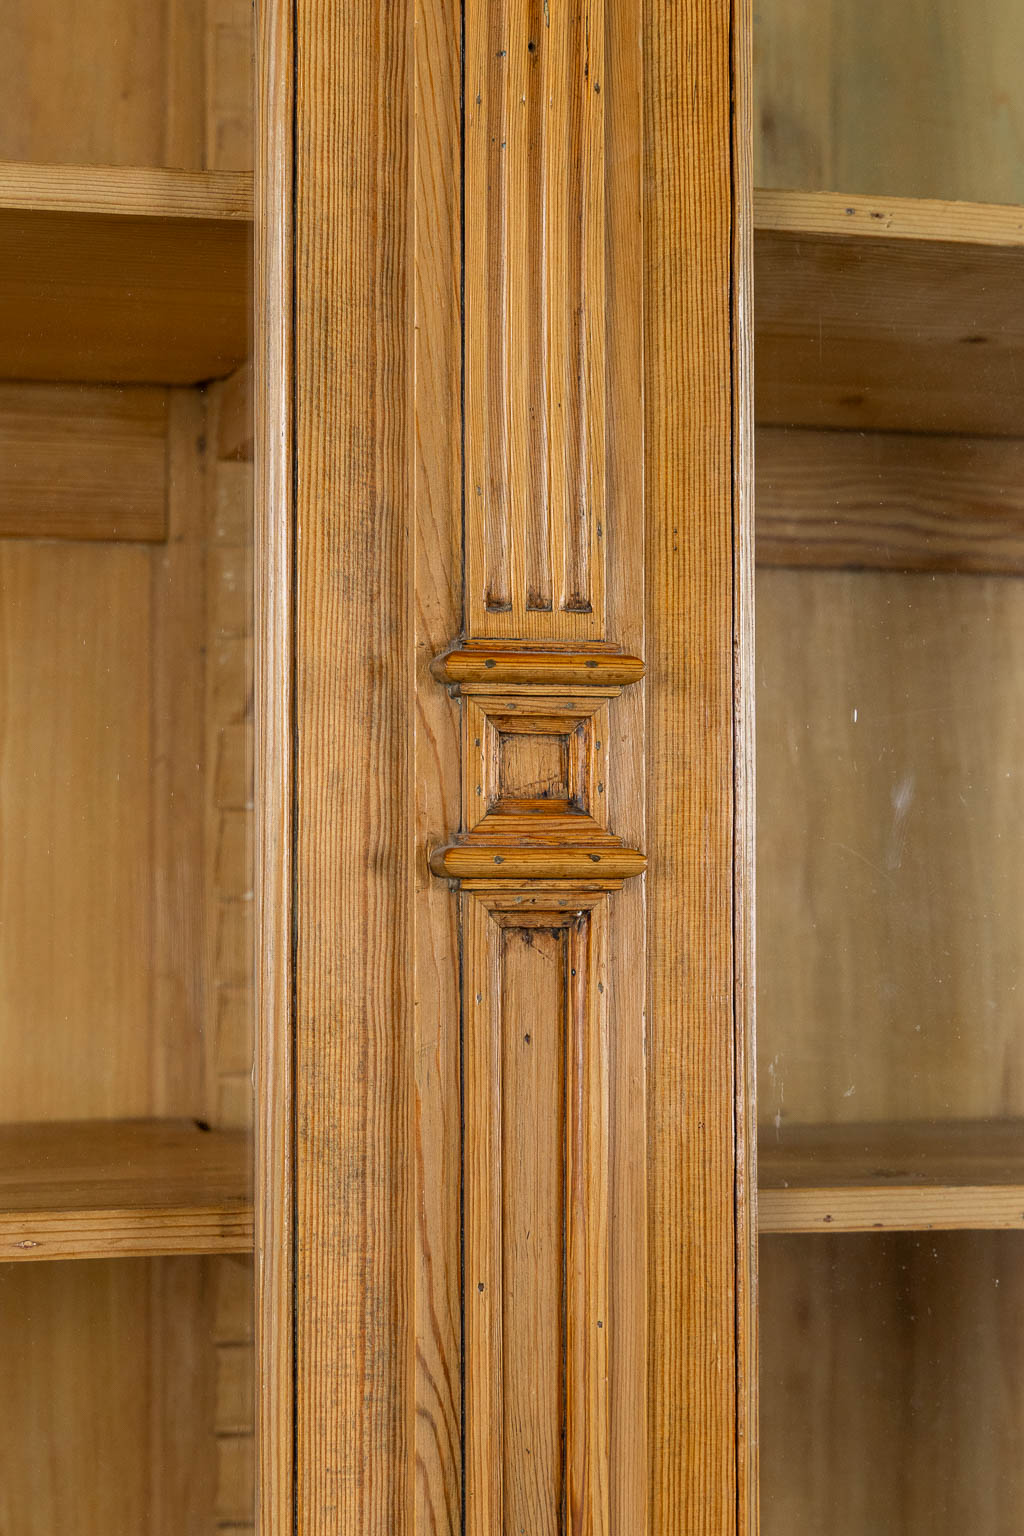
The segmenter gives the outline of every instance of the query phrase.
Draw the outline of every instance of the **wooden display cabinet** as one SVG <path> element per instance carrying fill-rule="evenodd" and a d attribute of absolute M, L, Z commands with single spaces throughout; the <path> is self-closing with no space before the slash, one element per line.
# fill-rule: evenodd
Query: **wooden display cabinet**
<path fill-rule="evenodd" d="M 755 21 L 759 182 L 754 198 L 759 882 L 759 1195 L 762 1386 L 761 1520 L 764 1533 L 902 1536 L 972 1530 L 1004 1536 L 1020 1527 L 1023 1402 L 1019 1388 L 1024 1250 L 1024 1059 L 1020 994 L 1024 884 L 1017 831 L 1024 795 L 1022 518 L 1024 179 L 1017 147 L 1024 111 L 1015 64 L 1024 30 L 1013 5 L 940 3 L 926 7 L 769 0 Z"/>
<path fill-rule="evenodd" d="M 252 15 L 240 0 L 103 0 L 73 8 L 46 0 L 15 0 L 5 8 L 0 87 L 0 1046 L 0 1526 L 12 1534 L 248 1531 L 254 1524 L 252 1197 L 253 922 L 252 439 L 246 369 L 252 329 Z"/>

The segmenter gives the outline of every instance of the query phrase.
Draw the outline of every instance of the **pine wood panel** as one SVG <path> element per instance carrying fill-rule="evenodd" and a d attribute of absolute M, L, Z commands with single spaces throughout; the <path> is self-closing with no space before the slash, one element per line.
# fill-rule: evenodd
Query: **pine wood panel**
<path fill-rule="evenodd" d="M 1022 866 L 1013 829 L 1019 818 L 1024 747 L 1018 683 L 1024 666 L 1024 593 L 1015 578 L 894 575 L 872 572 L 762 570 L 758 575 L 759 829 L 759 1114 L 764 1125 L 1017 1116 L 1024 1106 L 1024 1069 L 1016 998 L 1021 965 Z"/>
<path fill-rule="evenodd" d="M 913 571 L 1019 574 L 1024 567 L 1024 443 L 1011 439 L 773 429 L 761 427 L 757 435 L 757 561 L 759 565 L 865 568 Z"/>
<path fill-rule="evenodd" d="M 861 198 L 830 193 L 760 192 L 755 201 L 757 384 L 756 408 L 758 423 L 907 431 L 1021 435 L 1024 412 L 1020 384 L 1023 335 L 1015 299 L 1024 273 L 1024 221 L 1019 209 Z"/>
<path fill-rule="evenodd" d="M 85 10 L 29 0 L 16 0 L 5 13 L 5 47 L 0 84 L 0 155 L 5 159 L 116 165 L 180 165 L 196 169 L 202 166 L 202 116 L 181 112 L 180 90 L 197 77 L 201 93 L 203 77 L 203 40 L 201 6 L 186 0 L 96 0 Z"/>
<path fill-rule="evenodd" d="M 252 216 L 252 181 L 248 175 L 167 169 L 146 165 L 47 165 L 28 162 L 0 162 L 0 206 L 7 210 L 116 216 L 157 220 L 248 221 Z"/>
<path fill-rule="evenodd" d="M 0 246 L 3 252 L 3 301 L 0 305 L 0 378 L 191 384 L 227 374 L 239 366 L 248 352 L 251 240 L 247 220 L 249 199 L 248 178 L 163 172 L 7 167 L 0 181 Z"/>
<path fill-rule="evenodd" d="M 466 1381 L 466 1531 L 571 1530 L 585 1536 L 609 1531 L 609 1333 L 609 1093 L 604 896 L 572 889 L 536 893 L 525 882 L 519 893 L 480 891 L 464 899 L 465 971 L 482 990 L 470 1000 L 465 1039 Z"/>
<path fill-rule="evenodd" d="M 205 164 L 211 168 L 235 171 L 251 171 L 253 166 L 254 12 L 247 0 L 205 0 L 205 96 L 206 120 Z"/>
<path fill-rule="evenodd" d="M 74 1529 L 88 1535 L 141 1529 L 168 1536 L 174 1531 L 208 1529 L 212 1518 L 212 1398 L 207 1360 L 212 1361 L 208 1291 L 202 1259 L 177 1259 L 90 1261 L 75 1264 L 5 1265 L 0 1270 L 0 1311 L 6 1384 L 0 1398 L 0 1520 L 16 1536 L 40 1536 L 55 1529 Z"/>
<path fill-rule="evenodd" d="M 748 1198 L 736 1126 L 745 1119 L 743 1038 L 749 1027 L 736 986 L 749 957 L 734 948 L 734 916 L 751 897 L 734 794 L 736 755 L 734 643 L 748 634 L 742 604 L 749 549 L 749 503 L 735 492 L 750 441 L 733 437 L 749 411 L 749 375 L 743 350 L 733 354 L 733 330 L 750 314 L 744 219 L 750 187 L 741 134 L 733 154 L 733 47 L 742 55 L 750 32 L 747 7 L 645 7 L 645 313 L 648 725 L 648 947 L 652 965 L 648 997 L 649 1129 L 650 1530 L 710 1533 L 754 1528 L 749 1482 L 752 1432 L 750 1259 L 746 1228 L 737 1228 L 737 1204 Z"/>
<path fill-rule="evenodd" d="M 1012 203 L 1024 202 L 1019 146 L 1024 124 L 1024 106 L 1016 65 L 1024 39 L 1024 24 L 1013 0 L 906 0 L 895 7 L 884 0 L 773 0 L 757 10 L 755 31 L 757 95 L 756 178 L 758 185 Z"/>
<path fill-rule="evenodd" d="M 258 603 L 254 615 L 255 713 L 262 724 L 255 750 L 255 924 L 256 1042 L 255 1081 L 256 1246 L 255 1346 L 260 1364 L 256 1404 L 256 1487 L 259 1530 L 266 1536 L 292 1532 L 294 1513 L 294 1289 L 292 1004 L 293 670 L 293 499 L 294 469 L 292 428 L 293 302 L 294 27 L 291 0 L 266 0 L 256 15 L 255 209 L 254 374 L 254 566 Z"/>
<path fill-rule="evenodd" d="M 992 1121 L 906 1122 L 787 1127 L 778 1134 L 770 1129 L 762 1135 L 759 1150 L 759 1231 L 781 1232 L 1019 1228 L 1024 1224 L 1024 1134 L 1019 1120 Z"/>
<path fill-rule="evenodd" d="M 5 1065 L 0 1086 L 0 1120 L 145 1115 L 153 1110 L 150 973 L 154 936 L 150 822 L 154 750 L 151 732 L 152 666 L 150 559 L 144 547 L 4 541 L 0 546 L 0 697 L 2 701 L 0 800 L 4 855 L 0 869 L 0 1034 Z"/>
<path fill-rule="evenodd" d="M 116 1255 L 244 1251 L 251 1246 L 251 1196 L 246 1137 L 239 1132 L 201 1131 L 193 1122 L 101 1120 L 0 1126 L 0 1256 L 5 1261 L 104 1257 Z"/>
<path fill-rule="evenodd" d="M 66 388 L 28 385 L 0 385 L 0 536 L 135 541 L 160 541 L 167 533 L 167 397 L 164 391 L 145 389 Z"/>
<path fill-rule="evenodd" d="M 466 560 L 467 631 L 470 635 L 598 638 L 604 633 L 607 502 L 607 420 L 623 382 L 606 371 L 608 242 L 631 237 L 608 222 L 616 207 L 607 201 L 609 117 L 606 66 L 606 8 L 602 0 L 589 0 L 582 6 L 515 7 L 500 0 L 473 0 L 465 20 L 465 198 L 473 217 L 466 224 L 465 270 L 466 404 L 465 495 L 468 509 Z"/>
<path fill-rule="evenodd" d="M 414 270 L 416 403 L 417 423 L 411 468 L 415 566 L 415 841 L 423 849 L 440 846 L 458 824 L 460 803 L 459 706 L 435 681 L 428 666 L 458 635 L 462 621 L 461 414 L 451 408 L 461 389 L 462 348 L 460 294 L 461 143 L 460 136 L 461 4 L 454 0 L 419 7 L 413 81 L 415 104 L 414 162 L 417 229 L 429 234 L 418 242 Z M 416 1377 L 414 1531 L 458 1532 L 463 1520 L 462 1107 L 458 905 L 447 886 L 427 872 L 425 864 L 413 884 L 414 954 L 416 1223 L 415 1278 Z"/>
<path fill-rule="evenodd" d="M 1018 1233 L 933 1233 L 767 1238 L 761 1244 L 763 1435 L 761 1526 L 766 1535 L 827 1529 L 841 1536 L 860 1536 L 866 1529 L 884 1536 L 951 1536 L 968 1528 L 1010 1536 L 1019 1519 L 1024 1413 L 1020 1390 L 1022 1239 Z"/>
<path fill-rule="evenodd" d="M 295 1216 L 296 1520 L 307 1536 L 345 1530 L 403 1533 L 411 1529 L 411 1139 L 413 1036 L 409 1014 L 410 758 L 413 717 L 406 673 L 411 664 L 408 473 L 411 444 L 408 303 L 410 17 L 407 7 L 373 0 L 348 9 L 343 27 L 324 0 L 297 0 L 296 16 L 295 345 L 295 773 L 294 878 L 301 901 L 295 916 Z M 387 60 L 387 70 L 367 69 L 368 58 Z"/>

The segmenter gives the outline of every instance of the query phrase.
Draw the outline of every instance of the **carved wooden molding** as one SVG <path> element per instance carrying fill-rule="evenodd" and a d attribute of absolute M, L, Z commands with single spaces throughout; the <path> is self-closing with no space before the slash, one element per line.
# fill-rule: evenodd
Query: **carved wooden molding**
<path fill-rule="evenodd" d="M 481 891 L 466 899 L 463 917 L 466 976 L 474 979 L 466 1000 L 464 1048 L 466 1529 L 470 1536 L 492 1536 L 495 1532 L 546 1529 L 597 1536 L 608 1531 L 610 1456 L 609 1423 L 609 1075 L 606 991 L 606 914 L 602 892 L 555 886 L 545 891 Z"/>
<path fill-rule="evenodd" d="M 645 869 L 645 856 L 609 826 L 610 770 L 631 760 L 629 746 L 611 739 L 617 714 L 636 731 L 640 711 L 617 695 L 643 677 L 643 662 L 608 642 L 609 633 L 641 635 L 643 491 L 634 444 L 642 431 L 638 243 L 641 102 L 631 19 L 600 0 L 549 0 L 523 7 L 506 0 L 467 0 L 464 8 L 462 400 L 463 642 L 433 662 L 433 676 L 461 699 L 461 827 L 449 843 L 430 852 L 430 868 L 460 886 L 463 1098 L 465 1533 L 474 1536 L 523 1531 L 625 1536 L 624 1511 L 640 1507 L 627 1468 L 613 1469 L 612 1426 L 632 1419 L 645 1387 L 629 1342 L 636 1316 L 616 1330 L 610 1316 L 609 1224 L 632 1188 L 621 1146 L 613 1163 L 613 1127 L 643 1123 L 627 1103 L 634 1039 L 609 1056 L 609 1025 L 639 1016 L 628 985 L 611 1001 L 605 972 L 621 965 L 609 942 L 636 932 L 638 902 L 624 894 L 623 926 L 608 896 Z M 643 1305 L 619 1265 L 621 1311 Z"/>
<path fill-rule="evenodd" d="M 467 1536 L 536 1529 L 564 1530 L 572 1536 L 609 1536 L 611 1507 L 609 1237 L 612 1208 L 607 968 L 608 894 L 645 867 L 645 857 L 609 831 L 607 814 L 611 701 L 643 675 L 643 663 L 606 646 L 533 648 L 470 642 L 435 661 L 433 674 L 462 698 L 462 829 L 456 841 L 431 853 L 430 868 L 462 885 L 463 962 L 465 1506 Z"/>
<path fill-rule="evenodd" d="M 435 666 L 435 674 L 455 684 L 462 695 L 463 831 L 455 842 L 430 854 L 433 873 L 461 881 L 576 880 L 610 889 L 645 869 L 645 857 L 609 831 L 607 821 L 609 701 L 621 692 L 620 679 L 630 683 L 643 674 L 643 664 L 635 658 L 612 653 L 496 651 L 492 648 L 467 648 L 447 654 Z M 580 677 L 592 679 L 586 686 L 574 685 Z"/>

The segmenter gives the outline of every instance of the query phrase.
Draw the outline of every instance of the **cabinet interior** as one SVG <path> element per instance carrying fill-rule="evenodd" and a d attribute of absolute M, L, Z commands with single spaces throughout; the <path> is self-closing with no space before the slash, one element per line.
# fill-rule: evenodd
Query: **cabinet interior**
<path fill-rule="evenodd" d="M 253 1528 L 252 1347 L 252 468 L 251 464 L 252 8 L 243 0 L 98 0 L 76 8 L 45 0 L 12 0 L 0 69 L 0 961 L 0 1349 L 7 1365 L 0 1400 L 0 1526 L 14 1535 L 242 1531 Z"/>
<path fill-rule="evenodd" d="M 766 1534 L 827 1531 L 902 1536 L 973 1529 L 1000 1536 L 1018 1525 L 1024 1402 L 1016 1385 L 1024 1359 L 1024 1031 L 1021 1027 L 1024 883 L 1018 823 L 1024 799 L 1024 541 L 1021 293 L 1024 289 L 1024 99 L 1018 82 L 1024 15 L 1007 0 L 890 5 L 883 0 L 768 0 L 755 15 L 755 339 L 758 788 L 758 1044 L 762 1526 Z"/>

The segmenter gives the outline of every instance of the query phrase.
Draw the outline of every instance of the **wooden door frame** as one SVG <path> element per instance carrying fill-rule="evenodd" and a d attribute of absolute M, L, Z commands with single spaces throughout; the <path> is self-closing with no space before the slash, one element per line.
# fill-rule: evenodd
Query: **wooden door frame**
<path fill-rule="evenodd" d="M 453 0 L 259 0 L 257 61 L 256 584 L 258 1051 L 257 1219 L 258 1517 L 262 1536 L 406 1534 L 423 1528 L 417 1516 L 417 1075 L 412 986 L 405 967 L 426 871 L 416 839 L 416 719 L 441 707 L 414 646 L 413 606 L 430 548 L 421 531 L 453 485 L 451 403 L 444 397 L 458 325 L 458 7 Z M 756 1382 L 752 951 L 751 144 L 749 0 L 635 0 L 643 60 L 643 296 L 647 678 L 647 1267 L 647 1528 L 652 1536 L 756 1530 Z M 457 604 L 456 552 L 441 533 L 435 554 L 439 633 Z M 442 1518 L 458 1529 L 459 1490 Z M 432 317 L 431 356 L 419 331 Z"/>

